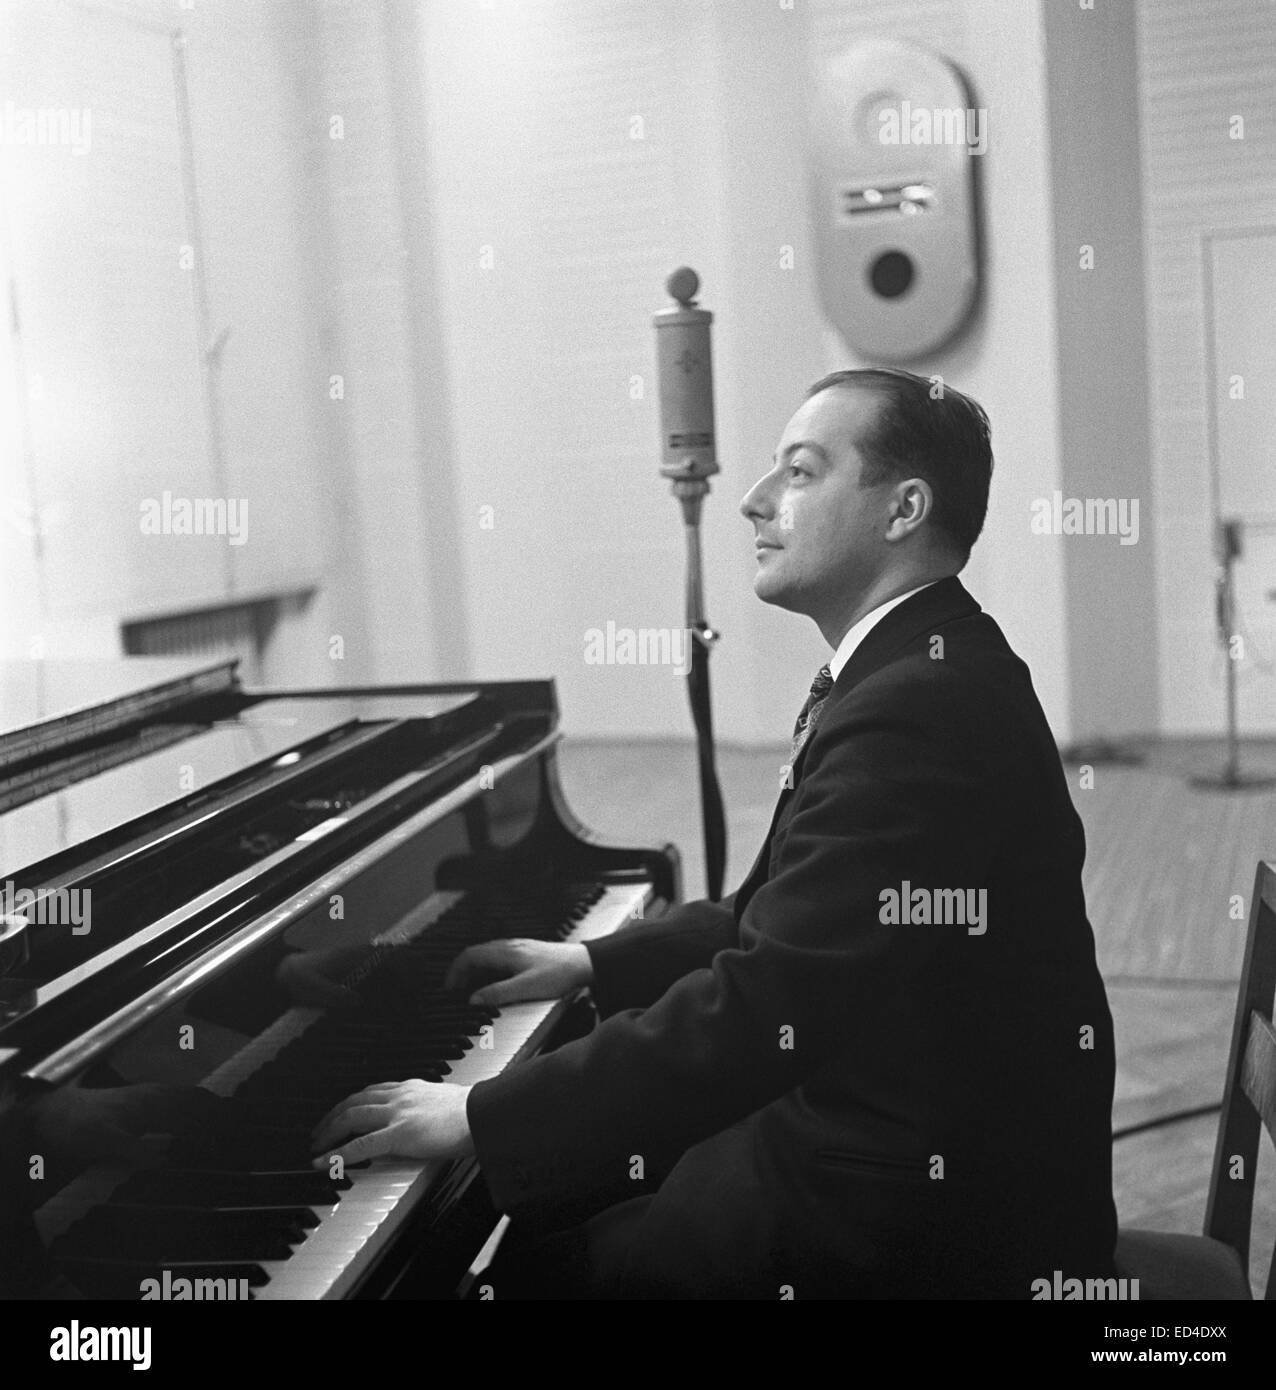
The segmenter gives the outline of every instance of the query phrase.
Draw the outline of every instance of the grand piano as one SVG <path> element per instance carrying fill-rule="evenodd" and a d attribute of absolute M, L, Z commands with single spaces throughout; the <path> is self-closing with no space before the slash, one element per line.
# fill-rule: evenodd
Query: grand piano
<path fill-rule="evenodd" d="M 0 1297 L 130 1299 L 158 1295 L 267 1299 L 463 1297 L 498 1226 L 475 1162 L 371 1162 L 336 1176 L 310 1166 L 309 1130 L 337 1100 L 370 1082 L 416 1077 L 474 1083 L 589 1028 L 588 997 L 484 1010 L 442 987 L 447 965 L 465 945 L 508 935 L 580 942 L 663 912 L 681 893 L 677 850 L 611 847 L 586 830 L 567 809 L 557 774 L 558 715 L 552 681 L 522 681 L 365 689 L 249 691 L 239 683 L 233 663 L 146 659 L 117 663 L 0 662 Z"/>

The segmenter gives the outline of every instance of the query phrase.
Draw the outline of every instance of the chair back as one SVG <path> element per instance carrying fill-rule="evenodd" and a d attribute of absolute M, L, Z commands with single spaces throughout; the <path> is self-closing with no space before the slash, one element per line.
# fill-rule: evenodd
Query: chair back
<path fill-rule="evenodd" d="M 1276 1031 L 1273 1027 L 1273 1002 L 1276 995 L 1276 864 L 1259 861 L 1254 890 L 1205 1221 L 1205 1235 L 1227 1243 L 1239 1253 L 1244 1269 L 1249 1267 L 1251 1231 L 1256 1172 L 1262 1129 L 1276 1145 Z M 1264 1298 L 1276 1300 L 1276 1251 L 1274 1247 Z"/>

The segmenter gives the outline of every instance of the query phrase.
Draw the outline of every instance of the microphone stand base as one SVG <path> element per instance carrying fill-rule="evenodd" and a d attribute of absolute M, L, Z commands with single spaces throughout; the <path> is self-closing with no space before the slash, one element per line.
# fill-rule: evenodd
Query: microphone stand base
<path fill-rule="evenodd" d="M 1200 790 L 1213 791 L 1257 791 L 1276 787 L 1276 776 L 1261 774 L 1243 773 L 1237 770 L 1225 768 L 1218 772 L 1193 776 L 1189 780 L 1189 785 Z"/>
<path fill-rule="evenodd" d="M 1103 738 L 1099 738 L 1070 744 L 1061 751 L 1060 758 L 1066 764 L 1096 764 L 1139 765 L 1145 761 L 1145 754 L 1129 745 Z"/>

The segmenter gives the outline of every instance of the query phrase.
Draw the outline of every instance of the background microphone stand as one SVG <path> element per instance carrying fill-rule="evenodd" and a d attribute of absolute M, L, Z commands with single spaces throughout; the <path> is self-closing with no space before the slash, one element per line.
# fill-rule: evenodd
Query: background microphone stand
<path fill-rule="evenodd" d="M 1241 523 L 1237 520 L 1226 520 L 1219 523 L 1219 568 L 1216 580 L 1216 622 L 1225 660 L 1226 718 L 1226 749 L 1224 766 L 1220 771 L 1191 777 L 1191 786 L 1209 790 L 1254 790 L 1272 786 L 1276 781 L 1272 776 L 1244 773 L 1240 767 L 1237 702 L 1237 659 L 1232 650 L 1236 635 L 1234 569 L 1241 552 Z"/>
<path fill-rule="evenodd" d="M 725 817 L 715 763 L 710 690 L 709 657 L 719 637 L 705 616 L 700 531 L 702 500 L 709 491 L 708 478 L 720 470 L 715 455 L 710 335 L 711 313 L 694 304 L 700 278 L 689 267 L 680 267 L 669 276 L 665 285 L 675 304 L 655 313 L 662 442 L 661 475 L 671 480 L 673 494 L 681 505 L 686 538 L 685 622 L 691 645 L 691 664 L 687 674 L 689 700 L 696 731 L 708 899 L 721 899 L 726 853 Z"/>

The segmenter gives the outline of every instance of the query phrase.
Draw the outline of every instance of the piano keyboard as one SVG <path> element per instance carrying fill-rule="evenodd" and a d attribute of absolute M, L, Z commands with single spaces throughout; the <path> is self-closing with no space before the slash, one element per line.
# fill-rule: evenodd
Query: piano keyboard
<path fill-rule="evenodd" d="M 244 1279 L 253 1299 L 309 1300 L 349 1296 L 450 1163 L 375 1160 L 335 1181 L 309 1166 L 308 1133 L 333 1104 L 367 1084 L 416 1076 L 470 1085 L 497 1074 L 540 1048 L 567 1006 L 564 1001 L 534 1001 L 494 1009 L 473 1007 L 439 987 L 450 962 L 465 945 L 511 935 L 578 943 L 605 936 L 641 916 L 653 895 L 649 883 L 583 885 L 568 899 L 560 889 L 555 911 L 511 901 L 492 911 L 492 895 L 437 892 L 374 941 L 370 958 L 347 978 L 364 1002 L 353 1010 L 290 1009 L 199 1084 L 212 1109 L 203 1135 L 174 1144 L 162 1167 L 130 1172 L 99 1167 L 72 1182 L 37 1213 L 37 1224 L 58 1268 L 89 1296 L 136 1297 L 143 1278 Z"/>

